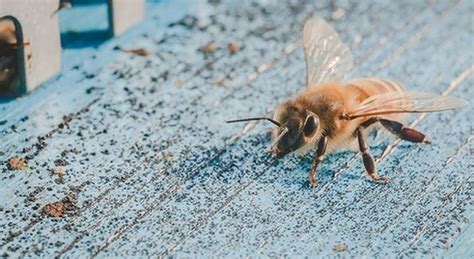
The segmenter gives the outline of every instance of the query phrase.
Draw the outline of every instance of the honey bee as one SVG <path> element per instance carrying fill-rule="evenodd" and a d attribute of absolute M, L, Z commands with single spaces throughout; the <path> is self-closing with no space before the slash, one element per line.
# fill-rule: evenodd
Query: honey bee
<path fill-rule="evenodd" d="M 389 80 L 373 78 L 366 78 L 344 81 L 344 77 L 351 69 L 353 65 L 353 59 L 347 46 L 342 43 L 338 34 L 327 22 L 320 18 L 315 17 L 308 20 L 303 27 L 302 40 L 305 56 L 307 75 L 307 86 L 297 98 L 280 104 L 275 111 L 273 118 L 262 117 L 250 118 L 227 121 L 229 123 L 256 120 L 266 120 L 278 126 L 272 132 L 272 143 L 269 151 L 279 159 L 292 152 L 305 152 L 316 148 L 316 152 L 309 175 L 309 185 L 314 188 L 317 184 L 317 174 L 318 166 L 323 160 L 326 154 L 341 148 L 358 148 L 361 153 L 364 166 L 370 180 L 385 184 L 389 183 L 389 178 L 378 176 L 374 160 L 370 153 L 366 137 L 369 130 L 375 126 L 380 125 L 403 140 L 418 143 L 430 144 L 423 133 L 411 128 L 407 127 L 400 121 L 403 114 L 443 111 L 458 108 L 469 104 L 464 100 L 449 96 L 412 92 L 405 91 L 399 83 Z"/>

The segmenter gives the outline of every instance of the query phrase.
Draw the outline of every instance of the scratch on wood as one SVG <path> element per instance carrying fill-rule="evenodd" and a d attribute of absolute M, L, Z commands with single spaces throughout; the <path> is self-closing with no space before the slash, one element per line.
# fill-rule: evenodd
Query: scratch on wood
<path fill-rule="evenodd" d="M 118 229 L 120 229 L 126 226 L 126 230 L 138 223 L 140 219 L 141 219 L 156 209 L 165 202 L 168 198 L 173 196 L 181 187 L 187 180 L 197 173 L 204 167 L 206 166 L 214 160 L 221 156 L 224 152 L 226 148 L 220 150 L 209 160 L 204 162 L 200 165 L 195 166 L 193 171 L 188 175 L 184 178 L 179 180 L 170 188 L 164 193 L 160 195 L 159 199 L 156 202 L 137 213 L 137 215 L 132 221 L 132 223 L 123 225 Z M 97 255 L 112 242 L 107 242 L 101 246 L 93 253 L 94 257 Z M 108 240 L 112 237 L 112 241 L 125 232 L 122 231 L 118 233 L 117 232 L 106 240 Z"/>
<path fill-rule="evenodd" d="M 418 242 L 419 239 L 429 227 L 429 224 L 425 223 L 423 223 L 419 228 L 416 233 L 408 244 L 405 248 L 401 249 L 399 256 L 400 256 Z M 468 182 L 470 178 L 474 176 L 474 174 L 471 174 L 460 184 L 456 187 L 454 191 L 450 194 L 451 196 L 456 194 L 461 190 L 463 185 Z M 441 209 L 439 209 L 434 212 L 427 217 L 434 219 L 432 220 L 436 220 L 438 219 L 440 215 Z M 444 200 L 441 207 L 445 206 L 449 201 L 449 199 L 445 199 L 447 200 Z"/>
<path fill-rule="evenodd" d="M 448 13 L 458 4 L 459 4 L 460 0 L 458 0 L 452 4 L 445 10 L 443 12 L 440 16 L 438 16 L 435 22 L 426 25 L 418 31 L 411 37 L 409 41 L 408 41 L 397 49 L 394 53 L 387 58 L 379 67 L 380 70 L 388 66 L 390 62 L 390 60 L 395 58 L 399 56 L 403 53 L 414 43 L 419 41 L 423 36 L 425 34 L 430 31 L 433 27 L 434 23 L 435 24 L 447 16 Z"/>
<path fill-rule="evenodd" d="M 299 40 L 298 42 L 294 42 L 288 45 L 284 50 L 285 57 L 286 56 L 287 56 L 293 52 L 295 50 L 301 45 L 301 43 Z"/>
<path fill-rule="evenodd" d="M 417 13 L 415 13 L 411 15 L 408 19 L 405 20 L 408 22 L 401 22 L 402 26 L 391 32 L 388 36 L 389 39 L 385 41 L 378 41 L 375 46 L 372 46 L 368 48 L 368 50 L 363 53 L 360 58 L 357 58 L 354 63 L 357 65 L 359 65 L 369 58 L 368 57 L 372 55 L 375 49 L 379 49 L 385 45 L 389 42 L 398 34 L 406 29 L 410 23 L 410 21 L 413 21 L 415 17 L 419 16 L 419 14 L 424 11 L 422 10 L 421 10 Z"/>
<path fill-rule="evenodd" d="M 272 63 L 265 63 L 257 67 L 257 71 L 259 75 L 260 74 L 264 72 L 270 68 L 272 67 Z"/>
<path fill-rule="evenodd" d="M 462 73 L 456 79 L 451 82 L 448 88 L 444 91 L 442 95 L 448 95 L 452 92 L 465 80 L 474 73 L 474 65 L 472 65 Z"/>
<path fill-rule="evenodd" d="M 459 155 L 463 150 L 465 148 L 469 145 L 470 142 L 474 140 L 474 135 L 471 135 L 463 145 L 457 149 L 457 151 L 453 154 L 445 161 L 444 166 L 446 166 L 452 162 L 457 155 Z"/>
<path fill-rule="evenodd" d="M 120 179 L 116 180 L 116 184 L 109 188 L 98 196 L 94 198 L 90 201 L 86 203 L 85 207 L 81 208 L 81 210 L 87 209 L 92 207 L 92 205 L 105 198 L 110 192 L 116 188 L 119 183 L 125 181 L 134 174 L 126 174 L 129 176 L 125 178 L 121 177 Z M 58 256 L 62 256 L 67 252 L 74 247 L 74 244 L 78 243 L 86 234 L 86 232 L 81 232 L 73 241 L 65 246 L 58 254 Z M 100 219 L 89 227 L 90 231 L 93 231 L 102 221 L 102 220 L 106 218 L 112 214 L 112 209 L 110 209 L 107 215 L 103 215 Z M 143 186 L 147 186 L 150 183 L 154 181 L 165 173 L 165 170 L 162 170 L 154 174 L 152 178 L 143 184 Z M 132 198 L 133 198 L 134 194 L 129 194 L 126 198 L 119 201 L 119 203 L 115 204 L 114 208 L 115 208 L 124 204 Z"/>
<path fill-rule="evenodd" d="M 241 193 L 248 187 L 254 183 L 254 181 L 251 181 L 246 184 L 240 186 L 240 188 L 231 195 L 220 205 L 213 211 L 209 214 L 196 225 L 186 236 L 177 242 L 170 245 L 170 247 L 161 253 L 159 256 L 167 257 L 172 252 L 180 245 L 182 244 L 188 239 L 196 234 L 199 229 L 200 229 L 209 222 L 211 218 L 223 209 L 236 197 Z M 267 166 L 270 166 L 276 162 L 276 158 L 272 158 Z M 264 170 L 255 177 L 258 178 L 264 174 L 265 174 L 266 170 Z"/>
<path fill-rule="evenodd" d="M 282 54 L 276 58 L 271 62 L 262 64 L 257 67 L 256 72 L 252 73 L 251 74 L 247 76 L 247 81 L 246 79 L 245 85 L 249 85 L 252 82 L 256 80 L 259 76 L 272 67 L 276 63 L 282 60 L 295 51 L 299 45 L 299 41 L 295 41 L 291 43 L 290 43 L 284 50 Z"/>
<path fill-rule="evenodd" d="M 409 214 L 411 211 L 418 209 L 415 207 L 405 213 L 400 215 L 392 221 L 392 224 L 384 226 L 376 231 L 380 233 L 387 231 L 387 229 L 390 229 L 398 225 L 394 223 L 399 221 L 397 220 L 403 219 L 405 214 Z M 463 146 L 459 149 L 444 162 L 444 165 L 448 164 L 447 163 L 447 161 L 451 159 L 460 153 L 459 151 L 463 149 L 463 147 L 467 145 L 472 140 L 472 136 L 468 138 L 468 139 Z M 425 184 L 427 186 L 431 184 L 437 177 L 439 172 L 440 172 L 446 167 L 444 166 L 437 170 L 433 175 Z M 421 188 L 413 195 L 409 197 L 406 197 L 412 200 L 417 200 L 417 196 L 418 198 L 425 190 Z M 419 227 L 422 228 L 427 228 L 423 226 L 426 224 L 425 223 L 424 223 Z M 456 187 L 454 193 L 457 193 L 458 189 Z M 469 176 L 465 182 L 467 182 L 468 181 L 470 177 Z M 452 191 L 450 198 L 453 194 L 454 195 Z M 443 201 L 447 202 L 446 200 Z"/>

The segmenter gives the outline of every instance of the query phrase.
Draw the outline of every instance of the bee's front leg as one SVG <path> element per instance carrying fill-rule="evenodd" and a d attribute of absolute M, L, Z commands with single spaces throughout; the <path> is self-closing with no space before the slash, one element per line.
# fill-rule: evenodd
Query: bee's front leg
<path fill-rule="evenodd" d="M 371 155 L 370 156 L 368 145 L 365 137 L 363 133 L 363 127 L 359 126 L 357 130 L 357 134 L 358 138 L 359 148 L 362 153 L 364 165 L 370 179 L 375 182 L 380 183 L 386 184 L 389 183 L 389 179 L 385 177 L 382 177 L 378 176 L 377 171 L 376 173 L 375 163 Z"/>
<path fill-rule="evenodd" d="M 316 187 L 317 183 L 317 171 L 319 163 L 323 160 L 326 150 L 328 142 L 328 138 L 324 135 L 320 140 L 318 144 L 318 148 L 316 152 L 316 153 L 309 176 L 309 184 L 312 188 Z"/>

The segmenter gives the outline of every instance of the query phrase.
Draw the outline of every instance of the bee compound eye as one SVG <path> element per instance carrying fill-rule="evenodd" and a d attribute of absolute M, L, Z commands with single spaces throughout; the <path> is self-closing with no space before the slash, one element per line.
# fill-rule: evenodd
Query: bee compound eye
<path fill-rule="evenodd" d="M 318 117 L 314 115 L 308 115 L 304 123 L 303 128 L 303 132 L 305 136 L 305 137 L 309 137 L 313 135 L 317 130 L 319 121 Z"/>

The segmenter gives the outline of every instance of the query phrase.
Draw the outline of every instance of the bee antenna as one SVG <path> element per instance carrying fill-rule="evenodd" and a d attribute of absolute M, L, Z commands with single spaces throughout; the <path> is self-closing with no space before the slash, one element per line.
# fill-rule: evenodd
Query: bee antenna
<path fill-rule="evenodd" d="M 282 127 L 282 124 L 279 122 L 267 117 L 255 117 L 251 118 L 245 118 L 243 119 L 229 120 L 225 122 L 228 123 L 243 122 L 247 121 L 264 120 L 270 121 L 272 123 L 279 127 Z"/>

